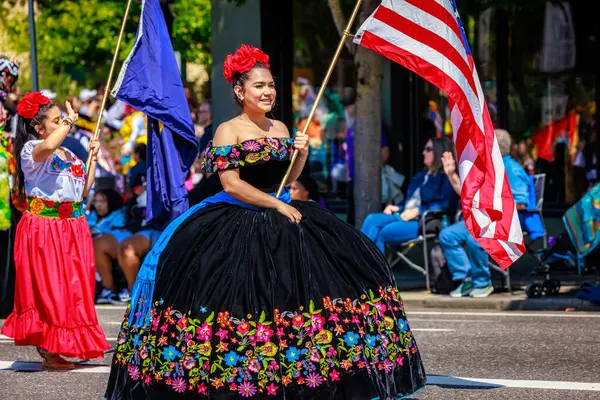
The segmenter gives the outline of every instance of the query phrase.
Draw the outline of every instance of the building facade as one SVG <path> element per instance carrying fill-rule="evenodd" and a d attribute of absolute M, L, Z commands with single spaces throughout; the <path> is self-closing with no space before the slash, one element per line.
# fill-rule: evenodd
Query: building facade
<path fill-rule="evenodd" d="M 536 172 L 547 174 L 546 203 L 563 212 L 566 206 L 576 201 L 595 180 L 596 159 L 600 152 L 595 133 L 599 118 L 596 111 L 600 82 L 600 59 L 599 22 L 582 1 L 572 0 L 560 3 L 538 0 L 528 2 L 457 0 L 494 124 L 509 131 L 515 140 L 515 156 L 521 158 L 532 157 L 535 161 Z M 215 124 L 233 116 L 236 110 L 229 87 L 220 76 L 225 55 L 232 52 L 242 43 L 257 45 L 270 54 L 279 92 L 279 100 L 273 116 L 281 119 L 293 130 L 302 127 L 335 50 L 339 37 L 327 1 L 273 0 L 249 0 L 240 7 L 227 0 L 214 0 L 213 5 L 213 62 L 212 96 Z M 390 156 L 387 163 L 408 180 L 422 167 L 422 148 L 431 135 L 451 135 L 446 95 L 400 65 L 384 61 L 381 108 L 383 124 L 382 131 L 389 146 Z M 311 172 L 331 198 L 345 199 L 346 173 L 345 136 L 352 127 L 356 71 L 351 50 L 345 48 L 316 114 L 318 120 L 308 129 L 311 136 Z M 350 15 L 352 4 L 343 3 L 345 15 Z"/>

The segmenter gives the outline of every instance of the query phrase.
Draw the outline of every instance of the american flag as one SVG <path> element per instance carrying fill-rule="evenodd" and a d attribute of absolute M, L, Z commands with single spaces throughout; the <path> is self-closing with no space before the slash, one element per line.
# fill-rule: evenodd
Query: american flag
<path fill-rule="evenodd" d="M 487 106 L 464 29 L 454 0 L 385 0 L 363 24 L 355 36 L 354 42 L 370 49 L 400 64 L 416 73 L 445 92 L 448 96 L 461 184 L 462 211 L 467 229 L 502 268 L 507 268 L 522 255 L 525 250 L 520 223 Z"/>

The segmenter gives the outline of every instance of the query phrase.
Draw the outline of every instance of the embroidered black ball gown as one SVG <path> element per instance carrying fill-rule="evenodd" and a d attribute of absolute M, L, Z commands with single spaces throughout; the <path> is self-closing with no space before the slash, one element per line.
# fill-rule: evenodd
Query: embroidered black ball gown
<path fill-rule="evenodd" d="M 407 322 L 400 296 L 388 264 L 377 248 L 367 237 L 314 202 L 290 201 L 303 215 L 301 224 L 294 224 L 275 210 L 252 207 L 222 193 L 192 208 L 166 230 L 154 251 L 156 270 L 154 278 L 146 258 L 134 290 L 133 310 L 126 315 L 118 340 L 106 395 L 107 399 L 158 399 L 179 398 L 240 399 L 397 399 L 423 388 L 426 379 L 418 349 Z M 287 138 L 249 140 L 234 146 L 209 147 L 203 158 L 203 168 L 210 172 L 239 167 L 241 178 L 264 192 L 274 193 L 287 168 L 293 141 Z M 287 191 L 281 199 L 290 202 Z"/>

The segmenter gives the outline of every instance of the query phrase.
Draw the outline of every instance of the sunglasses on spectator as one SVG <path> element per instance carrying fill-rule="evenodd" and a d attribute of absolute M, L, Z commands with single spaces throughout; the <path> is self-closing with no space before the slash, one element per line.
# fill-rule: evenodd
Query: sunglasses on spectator
<path fill-rule="evenodd" d="M 424 149 L 424 151 L 428 152 L 432 152 L 434 150 L 432 146 L 426 146 Z"/>

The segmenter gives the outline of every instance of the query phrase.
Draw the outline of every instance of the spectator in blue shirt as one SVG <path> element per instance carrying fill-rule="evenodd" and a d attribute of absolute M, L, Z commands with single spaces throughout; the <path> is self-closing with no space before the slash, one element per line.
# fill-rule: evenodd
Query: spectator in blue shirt
<path fill-rule="evenodd" d="M 92 233 L 96 265 L 96 269 L 102 281 L 102 292 L 96 297 L 96 304 L 121 303 L 122 293 L 119 293 L 119 298 L 115 292 L 115 284 L 113 274 L 113 263 L 117 260 L 119 244 L 133 234 L 125 228 L 125 210 L 123 206 L 123 199 L 119 193 L 113 189 L 103 189 L 96 192 L 90 205 L 90 209 L 86 216 Z"/>
<path fill-rule="evenodd" d="M 385 243 L 401 243 L 416 238 L 419 234 L 419 217 L 427 210 L 454 211 L 456 207 L 458 198 L 442 167 L 442 154 L 447 151 L 452 151 L 453 145 L 446 137 L 429 139 L 425 147 L 423 153 L 425 169 L 414 176 L 410 183 L 405 200 L 399 204 L 387 206 L 383 213 L 370 214 L 364 222 L 361 231 L 374 241 L 383 253 Z"/>
<path fill-rule="evenodd" d="M 489 296 L 494 290 L 492 285 L 488 254 L 468 231 L 464 222 L 459 222 L 441 231 L 439 236 L 440 244 L 444 252 L 449 270 L 455 283 L 461 282 L 459 286 L 450 293 L 450 297 L 464 297 L 469 296 L 477 298 Z M 496 129 L 495 133 L 503 160 L 508 181 L 518 210 L 526 210 L 531 203 L 532 178 L 525 170 L 520 163 L 513 158 L 510 154 L 512 138 L 506 130 Z M 456 163 L 452 154 L 445 153 L 443 157 L 444 170 L 456 192 L 460 194 L 460 180 L 456 171 Z"/>

